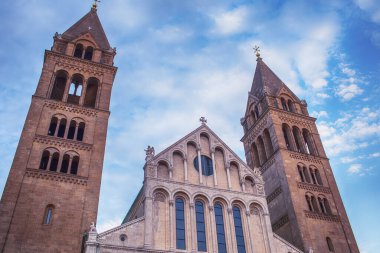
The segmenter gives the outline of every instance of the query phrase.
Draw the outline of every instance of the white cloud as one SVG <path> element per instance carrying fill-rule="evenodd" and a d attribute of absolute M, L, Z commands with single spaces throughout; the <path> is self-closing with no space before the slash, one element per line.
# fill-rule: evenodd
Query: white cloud
<path fill-rule="evenodd" d="M 314 110 L 311 114 L 311 116 L 318 118 L 324 118 L 322 117 L 328 118 L 328 114 L 327 112 L 322 110 L 322 111 L 317 112 L 315 111 Z"/>
<path fill-rule="evenodd" d="M 119 218 L 113 218 L 115 219 L 110 219 L 103 223 L 98 223 L 97 226 L 97 232 L 100 233 L 101 233 L 108 230 L 118 226 L 121 225 L 122 220 Z"/>
<path fill-rule="evenodd" d="M 380 157 L 380 152 L 376 152 L 369 155 L 370 158 L 375 158 Z"/>
<path fill-rule="evenodd" d="M 349 85 L 339 85 L 339 87 L 337 89 L 336 94 L 342 98 L 344 102 L 345 101 L 348 101 L 355 97 L 356 96 L 362 94 L 364 90 L 359 87 L 355 84 L 351 84 Z"/>
<path fill-rule="evenodd" d="M 365 11 L 369 14 L 372 21 L 378 24 L 380 24 L 380 5 L 379 1 L 375 0 L 355 0 L 355 2 L 361 9 Z"/>
<path fill-rule="evenodd" d="M 362 165 L 360 164 L 352 164 L 347 170 L 348 173 L 351 174 L 359 174 L 362 170 Z"/>
<path fill-rule="evenodd" d="M 214 20 L 215 27 L 213 28 L 213 32 L 220 35 L 231 35 L 242 32 L 247 28 L 248 22 L 247 18 L 250 13 L 248 6 L 241 6 L 232 10 L 224 11 L 218 13 L 210 16 Z"/>
<path fill-rule="evenodd" d="M 356 160 L 358 159 L 354 157 L 350 157 L 346 156 L 344 157 L 343 157 L 340 159 L 342 163 L 351 163 L 355 161 Z"/>

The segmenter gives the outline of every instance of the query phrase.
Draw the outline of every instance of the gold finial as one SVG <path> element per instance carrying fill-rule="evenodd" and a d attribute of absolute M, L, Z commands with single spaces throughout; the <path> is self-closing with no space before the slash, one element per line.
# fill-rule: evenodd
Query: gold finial
<path fill-rule="evenodd" d="M 259 58 L 260 58 L 260 47 L 256 45 L 255 44 L 254 48 L 253 48 L 256 54 L 256 57 Z"/>
<path fill-rule="evenodd" d="M 94 0 L 94 4 L 93 2 L 92 8 L 96 10 L 97 8 L 97 4 L 101 2 L 100 0 Z"/>

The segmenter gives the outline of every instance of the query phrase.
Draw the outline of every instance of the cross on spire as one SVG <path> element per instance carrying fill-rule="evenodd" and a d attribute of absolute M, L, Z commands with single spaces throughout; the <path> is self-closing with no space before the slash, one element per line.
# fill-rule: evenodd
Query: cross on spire
<path fill-rule="evenodd" d="M 94 0 L 94 4 L 93 2 L 92 8 L 96 10 L 97 8 L 97 4 L 101 2 L 100 0 Z"/>
<path fill-rule="evenodd" d="M 202 116 L 199 120 L 202 124 L 206 124 L 207 123 L 207 119 L 206 118 Z"/>
<path fill-rule="evenodd" d="M 257 58 L 260 58 L 260 47 L 256 45 L 255 45 L 253 49 L 254 49 L 255 53 Z"/>

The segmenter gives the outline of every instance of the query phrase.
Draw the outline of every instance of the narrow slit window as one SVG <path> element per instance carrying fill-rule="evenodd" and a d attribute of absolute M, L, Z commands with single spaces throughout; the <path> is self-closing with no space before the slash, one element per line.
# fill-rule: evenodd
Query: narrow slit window
<path fill-rule="evenodd" d="M 51 225 L 54 211 L 54 206 L 52 205 L 48 205 L 45 210 L 45 212 L 43 224 L 46 225 Z"/>
<path fill-rule="evenodd" d="M 185 226 L 184 207 L 184 202 L 181 198 L 177 198 L 175 203 L 176 217 L 176 248 L 185 250 L 186 249 Z"/>

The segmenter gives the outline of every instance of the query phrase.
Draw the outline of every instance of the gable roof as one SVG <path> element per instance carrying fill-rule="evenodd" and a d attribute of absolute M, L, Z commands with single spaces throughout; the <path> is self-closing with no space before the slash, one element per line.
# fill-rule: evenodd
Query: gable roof
<path fill-rule="evenodd" d="M 90 33 L 99 47 L 104 50 L 108 50 L 111 48 L 105 33 L 98 16 L 95 8 L 92 8 L 89 12 L 62 34 L 62 37 L 71 41 L 77 38 L 86 33 Z"/>

